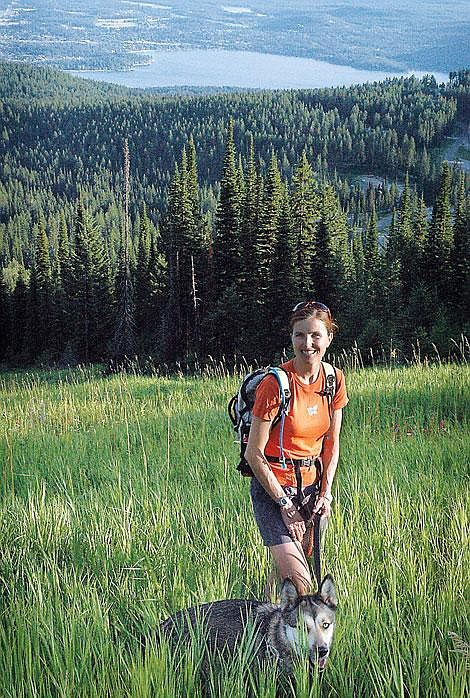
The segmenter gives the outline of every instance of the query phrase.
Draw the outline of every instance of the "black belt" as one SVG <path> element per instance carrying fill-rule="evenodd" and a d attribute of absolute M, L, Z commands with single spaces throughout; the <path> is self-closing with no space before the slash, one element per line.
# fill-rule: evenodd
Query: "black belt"
<path fill-rule="evenodd" d="M 320 459 L 311 457 L 313 458 L 296 459 L 288 458 L 285 459 L 286 464 L 291 465 L 298 467 L 307 467 L 316 466 Z M 266 455 L 266 459 L 270 462 L 280 464 L 282 463 L 281 459 L 277 457 Z"/>
<path fill-rule="evenodd" d="M 286 463 L 287 464 L 294 466 L 297 489 L 297 497 L 300 510 L 303 509 L 304 496 L 303 491 L 301 469 L 303 467 L 310 467 L 315 466 L 317 473 L 317 480 L 321 480 L 322 463 L 319 457 L 313 458 L 295 459 L 289 458 L 285 459 Z M 266 459 L 270 462 L 280 464 L 282 461 L 277 457 L 273 457 L 265 455 Z"/>

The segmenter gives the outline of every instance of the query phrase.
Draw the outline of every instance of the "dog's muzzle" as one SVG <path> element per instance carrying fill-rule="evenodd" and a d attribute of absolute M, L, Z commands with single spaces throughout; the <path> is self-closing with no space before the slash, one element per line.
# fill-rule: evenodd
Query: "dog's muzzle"
<path fill-rule="evenodd" d="M 325 646 L 321 646 L 312 651 L 309 658 L 312 666 L 317 667 L 321 672 L 326 667 L 327 660 L 329 653 L 329 649 Z"/>

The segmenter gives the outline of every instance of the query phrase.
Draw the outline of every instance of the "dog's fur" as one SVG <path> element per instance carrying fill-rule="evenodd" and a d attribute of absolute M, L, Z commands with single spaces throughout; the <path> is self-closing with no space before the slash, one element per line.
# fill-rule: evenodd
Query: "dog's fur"
<path fill-rule="evenodd" d="M 296 659 L 308 658 L 311 664 L 323 670 L 329 654 L 334 632 L 337 601 L 335 586 L 332 577 L 328 575 L 323 579 L 319 592 L 313 595 L 299 596 L 293 583 L 288 579 L 283 581 L 280 604 L 272 604 L 254 600 L 227 600 L 217 601 L 178 612 L 160 624 L 160 633 L 171 641 L 179 639 L 184 642 L 189 642 L 198 628 L 202 628 L 210 656 L 224 651 L 233 654 L 248 628 L 253 628 L 253 656 L 261 660 L 273 656 L 287 673 L 291 672 Z"/>

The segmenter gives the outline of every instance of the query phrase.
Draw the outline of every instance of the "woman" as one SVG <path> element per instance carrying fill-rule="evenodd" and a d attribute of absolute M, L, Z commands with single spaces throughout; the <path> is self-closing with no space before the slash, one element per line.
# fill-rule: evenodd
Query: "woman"
<path fill-rule="evenodd" d="M 326 387 L 326 377 L 321 362 L 337 328 L 327 306 L 315 301 L 306 301 L 293 308 L 289 322 L 294 358 L 281 366 L 288 372 L 292 396 L 283 429 L 283 449 L 287 467 L 282 467 L 280 447 L 280 423 L 272 429 L 272 423 L 278 412 L 280 401 L 278 382 L 269 374 L 258 387 L 253 411 L 253 419 L 245 456 L 255 475 L 251 483 L 251 494 L 255 518 L 265 545 L 269 547 L 280 579 L 291 578 L 300 594 L 312 593 L 312 581 L 302 544 L 308 520 L 314 513 L 320 513 L 324 521 L 329 517 L 332 498 L 331 490 L 338 461 L 342 410 L 348 401 L 343 373 L 336 368 L 336 389 L 331 420 L 328 399 L 323 392 Z M 304 497 L 316 498 L 315 504 L 308 512 L 299 510 L 301 503 L 298 498 L 301 490 Z"/>

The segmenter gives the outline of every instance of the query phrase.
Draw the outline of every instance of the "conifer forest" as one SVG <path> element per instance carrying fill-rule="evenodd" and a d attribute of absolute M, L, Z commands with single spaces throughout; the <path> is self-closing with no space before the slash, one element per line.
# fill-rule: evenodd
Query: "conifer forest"
<path fill-rule="evenodd" d="M 469 334 L 470 175 L 442 155 L 451 135 L 461 131 L 468 138 L 470 114 L 470 69 L 453 72 L 442 86 L 432 78 L 398 78 L 346 88 L 306 90 L 170 94 L 149 93 L 84 81 L 51 69 L 4 62 L 0 66 L 0 361 L 4 366 L 71 365 L 99 362 L 111 365 L 137 359 L 142 366 L 202 365 L 209 360 L 278 362 L 289 343 L 286 321 L 290 308 L 301 300 L 315 298 L 330 306 L 340 328 L 334 352 L 358 348 L 366 355 L 378 357 L 391 350 L 405 359 L 417 348 L 448 354 L 461 335 Z"/>

